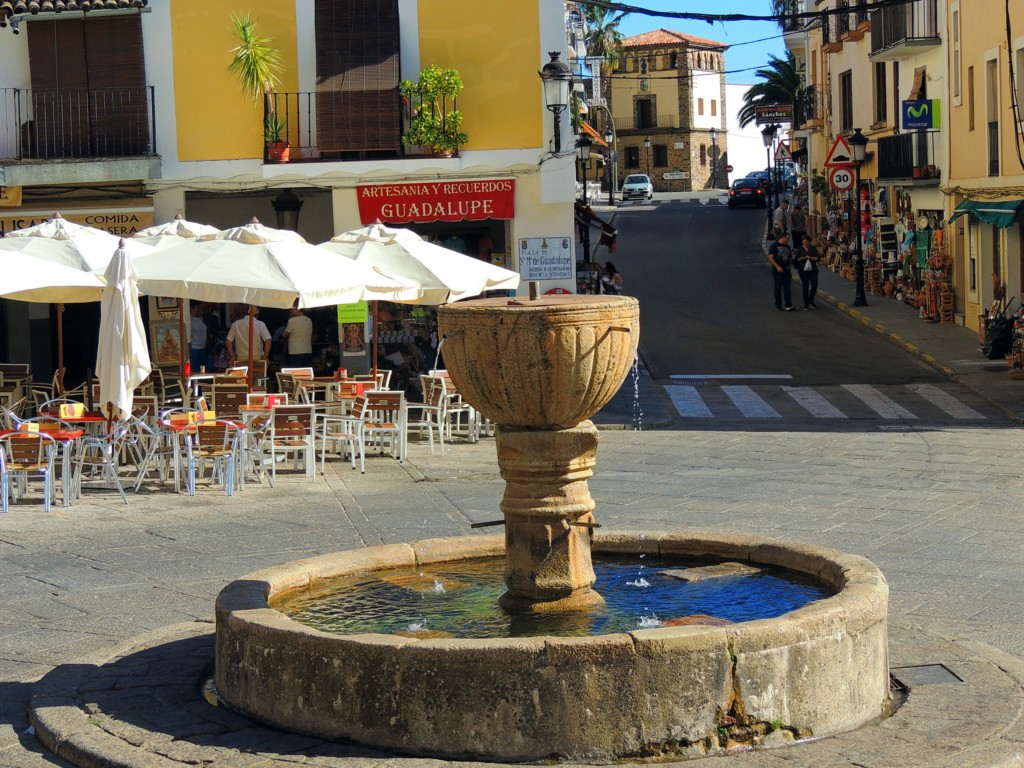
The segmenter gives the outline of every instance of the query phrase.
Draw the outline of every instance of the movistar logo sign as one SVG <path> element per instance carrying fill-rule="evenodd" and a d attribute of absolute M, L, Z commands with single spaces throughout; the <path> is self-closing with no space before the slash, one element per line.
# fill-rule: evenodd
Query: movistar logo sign
<path fill-rule="evenodd" d="M 902 102 L 902 129 L 938 129 L 940 125 L 939 100 L 908 100 Z"/>

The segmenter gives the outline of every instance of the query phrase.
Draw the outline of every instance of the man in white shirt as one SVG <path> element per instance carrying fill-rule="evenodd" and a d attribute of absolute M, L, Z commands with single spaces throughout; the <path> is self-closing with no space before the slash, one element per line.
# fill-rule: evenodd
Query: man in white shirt
<path fill-rule="evenodd" d="M 232 324 L 226 339 L 226 344 L 231 366 L 248 364 L 249 355 L 249 315 L 243 315 Z M 254 342 L 253 351 L 253 361 L 268 359 L 272 342 L 272 337 L 265 323 L 258 319 L 258 307 L 251 308 L 254 314 L 252 336 Z"/>
<path fill-rule="evenodd" d="M 288 367 L 312 367 L 312 346 L 313 324 L 309 317 L 305 315 L 304 310 L 293 306 L 289 311 L 290 316 L 282 336 L 287 342 L 287 357 Z"/>

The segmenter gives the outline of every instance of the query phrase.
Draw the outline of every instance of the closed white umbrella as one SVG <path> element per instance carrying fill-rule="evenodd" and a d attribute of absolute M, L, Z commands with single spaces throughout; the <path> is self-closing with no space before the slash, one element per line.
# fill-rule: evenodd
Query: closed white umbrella
<path fill-rule="evenodd" d="M 99 381 L 99 402 L 103 410 L 112 418 L 127 418 L 131 413 L 134 390 L 146 380 L 152 370 L 151 361 L 139 305 L 139 291 L 136 280 L 136 274 L 122 240 L 105 273 L 106 286 L 101 303 L 101 317 L 96 370 Z"/>

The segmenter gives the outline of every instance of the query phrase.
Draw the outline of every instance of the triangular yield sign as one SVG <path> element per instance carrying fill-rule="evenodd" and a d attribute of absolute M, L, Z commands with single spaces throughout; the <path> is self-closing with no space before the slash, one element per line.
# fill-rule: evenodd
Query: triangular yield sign
<path fill-rule="evenodd" d="M 846 138 L 841 135 L 836 137 L 823 166 L 830 168 L 851 166 L 855 165 L 851 148 Z"/>

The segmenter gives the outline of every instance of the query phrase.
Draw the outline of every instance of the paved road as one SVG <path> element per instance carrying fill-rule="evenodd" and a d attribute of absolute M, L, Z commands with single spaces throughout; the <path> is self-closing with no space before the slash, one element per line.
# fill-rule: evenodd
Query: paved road
<path fill-rule="evenodd" d="M 922 326 L 905 307 L 873 298 L 873 306 L 856 313 L 839 300 L 850 284 L 829 276 L 830 305 L 849 322 L 861 322 L 974 394 L 977 407 L 1006 419 L 928 426 L 903 418 L 895 431 L 877 423 L 796 431 L 784 423 L 758 429 L 721 422 L 696 427 L 680 416 L 664 389 L 642 372 L 635 381 L 640 403 L 634 403 L 629 385 L 596 421 L 628 427 L 639 410 L 645 430 L 604 429 L 592 490 L 599 520 L 610 529 L 699 529 L 759 533 L 832 547 L 869 556 L 887 574 L 892 591 L 890 621 L 911 633 L 917 628 L 936 637 L 974 639 L 1024 658 L 1024 544 L 1020 536 L 1024 495 L 1020 464 L 1024 435 L 1012 419 L 1024 411 L 1023 384 L 977 364 L 976 340 L 964 328 Z M 374 456 L 363 476 L 336 462 L 318 482 L 281 476 L 277 490 L 252 485 L 232 499 L 206 487 L 193 499 L 150 488 L 123 505 L 115 495 L 92 494 L 70 509 L 45 515 L 37 504 L 19 504 L 0 519 L 0 741 L 0 765 L 21 768 L 59 764 L 41 753 L 24 733 L 29 681 L 89 654 L 100 659 L 142 633 L 182 622 L 211 622 L 216 593 L 228 581 L 267 565 L 345 548 L 471 533 L 470 523 L 495 519 L 502 486 L 495 465 L 493 440 L 456 444 L 448 455 L 430 454 L 424 443 L 414 443 L 406 466 Z M 933 663 L 942 659 L 921 657 L 905 663 Z"/>

